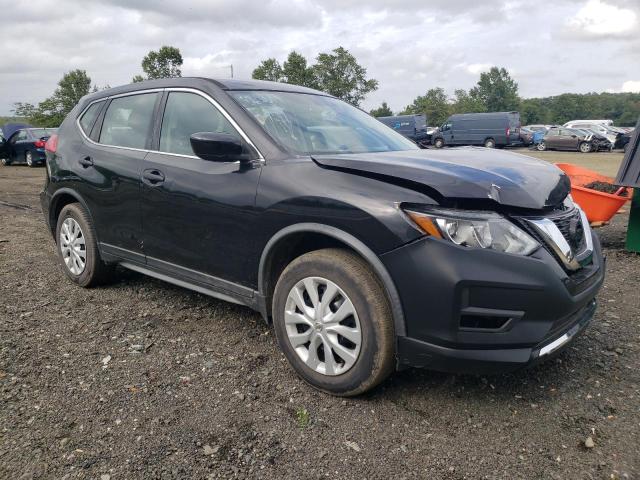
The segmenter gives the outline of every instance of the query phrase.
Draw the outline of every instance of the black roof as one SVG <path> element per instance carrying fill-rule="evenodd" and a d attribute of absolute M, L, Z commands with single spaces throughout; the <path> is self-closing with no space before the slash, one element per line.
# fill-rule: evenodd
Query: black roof
<path fill-rule="evenodd" d="M 156 80 L 147 80 L 142 82 L 134 83 L 108 89 L 93 93 L 84 98 L 87 100 L 93 100 L 105 97 L 147 89 L 176 87 L 195 88 L 202 88 L 204 84 L 214 85 L 223 90 L 260 90 L 294 92 L 321 95 L 327 96 L 327 94 L 310 88 L 278 82 L 255 80 L 225 79 L 217 79 L 201 77 L 179 77 L 175 78 L 168 78 Z"/>

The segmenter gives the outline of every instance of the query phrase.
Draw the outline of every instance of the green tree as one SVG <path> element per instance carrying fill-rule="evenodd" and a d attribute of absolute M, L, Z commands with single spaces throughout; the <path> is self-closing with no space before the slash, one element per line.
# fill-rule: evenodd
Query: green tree
<path fill-rule="evenodd" d="M 307 61 L 303 56 L 293 50 L 288 56 L 287 60 L 283 63 L 282 70 L 283 81 L 286 83 L 303 86 L 311 88 L 317 88 L 316 82 L 313 69 L 308 66 Z"/>
<path fill-rule="evenodd" d="M 40 102 L 37 106 L 27 103 L 18 102 L 14 106 L 15 115 L 27 118 L 30 123 L 36 126 L 47 127 L 58 127 L 67 115 L 79 101 L 82 97 L 90 93 L 91 87 L 91 80 L 86 71 L 77 69 L 64 74 L 52 96 Z"/>
<path fill-rule="evenodd" d="M 141 75 L 138 74 L 133 77 L 132 78 L 132 82 L 130 83 L 138 83 L 144 81 L 144 77 Z"/>
<path fill-rule="evenodd" d="M 330 53 L 323 53 L 319 54 L 313 67 L 316 81 L 319 89 L 334 96 L 350 103 L 355 106 L 359 106 L 366 94 L 377 89 L 378 81 L 374 79 L 368 79 L 366 75 L 366 68 L 362 67 L 350 52 L 342 47 L 338 47 Z"/>
<path fill-rule="evenodd" d="M 155 79 L 181 77 L 181 67 L 183 63 L 183 59 L 179 49 L 171 46 L 163 46 L 157 51 L 150 51 L 143 59 L 141 65 L 143 70 L 146 74 L 148 79 Z M 139 76 L 135 76 L 133 82 L 139 81 Z"/>
<path fill-rule="evenodd" d="M 441 125 L 447 119 L 450 114 L 450 105 L 446 94 L 443 88 L 437 87 L 428 90 L 425 95 L 419 96 L 409 105 L 405 108 L 402 114 L 425 114 L 429 125 Z"/>
<path fill-rule="evenodd" d="M 261 64 L 253 70 L 252 75 L 252 79 L 271 81 L 279 82 L 284 80 L 282 67 L 278 61 L 274 58 L 270 58 L 261 62 Z"/>
<path fill-rule="evenodd" d="M 360 65 L 352 54 L 341 46 L 328 53 L 320 53 L 316 59 L 316 63 L 310 67 L 305 58 L 293 50 L 282 66 L 275 58 L 270 58 L 263 61 L 253 70 L 252 78 L 260 80 L 266 80 L 282 82 L 304 86 L 321 90 L 356 106 L 363 100 L 366 94 L 377 89 L 378 83 L 376 79 L 368 79 L 366 75 L 366 69 Z"/>
<path fill-rule="evenodd" d="M 510 111 L 515 110 L 519 107 L 520 101 L 518 94 L 518 85 L 510 76 L 508 72 L 505 68 L 492 67 L 489 72 L 484 72 L 480 74 L 480 78 L 476 86 L 470 90 L 469 95 L 479 99 L 484 103 L 486 110 L 490 112 L 501 111 Z"/>
<path fill-rule="evenodd" d="M 372 116 L 377 117 L 393 116 L 393 112 L 392 111 L 386 102 L 382 102 L 381 106 L 377 108 L 371 110 L 370 113 Z"/>
<path fill-rule="evenodd" d="M 454 99 L 450 107 L 450 113 L 474 113 L 485 112 L 486 108 L 484 102 L 477 95 L 469 93 L 463 89 L 459 89 L 454 91 Z"/>

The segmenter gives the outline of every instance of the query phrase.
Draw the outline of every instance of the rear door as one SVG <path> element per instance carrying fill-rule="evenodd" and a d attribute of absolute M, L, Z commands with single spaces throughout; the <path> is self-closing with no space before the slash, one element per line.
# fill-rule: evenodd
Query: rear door
<path fill-rule="evenodd" d="M 72 161 L 77 174 L 82 179 L 77 188 L 85 199 L 93 216 L 102 250 L 107 253 L 144 264 L 142 245 L 142 227 L 140 213 L 140 176 L 143 160 L 147 154 L 151 139 L 154 110 L 159 104 L 161 93 L 152 91 L 132 93 L 115 97 L 105 102 L 90 105 L 80 117 L 77 126 L 85 138 L 84 147 Z"/>
<path fill-rule="evenodd" d="M 142 213 L 144 236 L 144 249 L 149 266 L 166 270 L 206 285 L 231 289 L 235 293 L 246 294 L 223 279 L 236 283 L 242 283 L 246 259 L 245 251 L 247 239 L 253 236 L 255 197 L 262 164 L 258 161 L 242 163 L 235 161 L 224 162 L 204 160 L 194 155 L 190 142 L 190 135 L 199 132 L 225 133 L 244 138 L 215 100 L 199 91 L 180 89 L 169 90 L 164 95 L 162 121 L 156 125 L 158 151 L 153 151 L 145 158 L 142 176 Z"/>

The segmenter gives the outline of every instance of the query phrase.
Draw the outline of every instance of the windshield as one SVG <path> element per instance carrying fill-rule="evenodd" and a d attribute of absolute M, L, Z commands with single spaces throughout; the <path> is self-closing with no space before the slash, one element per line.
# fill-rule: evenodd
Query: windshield
<path fill-rule="evenodd" d="M 310 94 L 268 91 L 230 91 L 230 95 L 248 111 L 274 140 L 292 152 L 303 155 L 337 153 L 356 153 L 397 151 L 418 149 L 417 145 L 362 111 L 340 100 L 330 97 Z"/>
<path fill-rule="evenodd" d="M 50 136 L 51 134 L 56 132 L 57 129 L 47 129 L 44 128 L 40 129 L 31 129 L 30 131 L 33 137 L 37 138 L 41 138 L 46 136 Z"/>

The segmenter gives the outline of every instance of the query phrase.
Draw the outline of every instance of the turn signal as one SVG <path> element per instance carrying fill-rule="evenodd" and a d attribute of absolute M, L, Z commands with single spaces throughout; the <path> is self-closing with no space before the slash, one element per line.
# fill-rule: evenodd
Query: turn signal
<path fill-rule="evenodd" d="M 408 210 L 404 211 L 418 227 L 425 233 L 429 235 L 433 236 L 437 238 L 443 238 L 439 230 L 430 217 L 420 213 Z"/>

